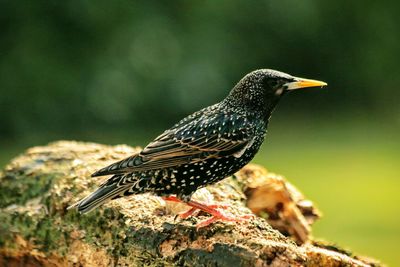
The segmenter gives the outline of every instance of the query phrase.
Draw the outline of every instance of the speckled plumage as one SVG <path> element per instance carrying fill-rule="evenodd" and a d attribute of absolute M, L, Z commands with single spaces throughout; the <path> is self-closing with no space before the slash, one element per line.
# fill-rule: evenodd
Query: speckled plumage
<path fill-rule="evenodd" d="M 87 212 L 108 200 L 130 195 L 148 192 L 161 196 L 175 195 L 184 201 L 189 201 L 192 195 L 197 189 L 217 182 L 235 173 L 250 161 L 260 148 L 265 136 L 270 115 L 281 97 L 287 90 L 288 84 L 299 80 L 295 77 L 275 70 L 262 69 L 250 73 L 240 80 L 224 100 L 214 105 L 207 107 L 188 116 L 160 135 L 139 153 L 104 168 L 96 172 L 91 176 L 113 175 L 93 193 L 76 204 L 79 212 Z"/>

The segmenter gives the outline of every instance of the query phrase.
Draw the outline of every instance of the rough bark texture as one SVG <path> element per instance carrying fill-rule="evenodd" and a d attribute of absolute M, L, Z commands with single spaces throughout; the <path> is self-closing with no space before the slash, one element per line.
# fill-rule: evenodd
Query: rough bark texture
<path fill-rule="evenodd" d="M 43 147 L 30 148 L 26 153 L 15 159 L 0 173 L 0 266 L 225 266 L 380 266 L 371 259 L 357 257 L 336 247 L 308 241 L 310 225 L 318 216 L 317 209 L 281 177 L 270 173 L 263 168 L 253 165 L 248 166 L 234 176 L 199 192 L 196 197 L 205 201 L 223 202 L 231 205 L 229 212 L 233 214 L 255 213 L 259 215 L 269 214 L 268 219 L 272 225 L 295 239 L 288 238 L 270 226 L 264 218 L 256 217 L 248 221 L 237 223 L 218 222 L 199 230 L 195 227 L 197 222 L 206 218 L 206 213 L 184 220 L 176 219 L 176 213 L 185 209 L 185 205 L 166 203 L 152 195 L 139 195 L 113 201 L 86 215 L 81 215 L 74 211 L 66 211 L 66 207 L 96 188 L 101 179 L 90 178 L 90 174 L 101 167 L 132 154 L 137 149 L 126 146 L 111 147 L 97 144 L 60 141 Z"/>

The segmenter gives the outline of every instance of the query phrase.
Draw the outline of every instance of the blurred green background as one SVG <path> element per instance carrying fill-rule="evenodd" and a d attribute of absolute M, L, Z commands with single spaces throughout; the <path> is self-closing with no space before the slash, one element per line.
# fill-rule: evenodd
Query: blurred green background
<path fill-rule="evenodd" d="M 0 0 L 0 165 L 4 164 L 28 147 L 62 139 L 72 139 L 114 144 L 144 145 L 162 131 L 187 114 L 221 100 L 243 75 L 257 68 L 272 68 L 308 78 L 323 80 L 329 83 L 328 89 L 313 89 L 295 92 L 284 99 L 273 116 L 266 142 L 255 160 L 272 171 L 282 173 L 319 206 L 325 216 L 314 226 L 314 236 L 331 240 L 356 252 L 375 257 L 393 266 L 399 266 L 400 215 L 400 152 L 399 132 L 400 126 L 400 75 L 398 66 L 400 56 L 399 1 L 318 1 L 314 0 L 224 1 L 54 1 L 12 1 Z"/>

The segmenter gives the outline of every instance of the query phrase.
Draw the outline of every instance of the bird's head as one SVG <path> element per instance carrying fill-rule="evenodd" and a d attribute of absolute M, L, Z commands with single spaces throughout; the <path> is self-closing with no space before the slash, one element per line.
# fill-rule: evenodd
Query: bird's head
<path fill-rule="evenodd" d="M 262 112 L 264 116 L 269 116 L 282 96 L 293 90 L 312 87 L 323 87 L 327 85 L 327 83 L 320 81 L 296 77 L 279 71 L 268 69 L 259 69 L 261 70 L 256 70 L 244 76 L 232 90 L 227 98 L 227 101 L 253 111 L 258 112 Z"/>

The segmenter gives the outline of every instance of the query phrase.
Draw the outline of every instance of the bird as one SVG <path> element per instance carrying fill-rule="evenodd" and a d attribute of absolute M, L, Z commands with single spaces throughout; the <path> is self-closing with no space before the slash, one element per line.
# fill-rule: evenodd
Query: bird
<path fill-rule="evenodd" d="M 167 201 L 183 202 L 192 208 L 181 217 L 185 218 L 193 214 L 198 209 L 213 216 L 207 220 L 200 223 L 197 227 L 204 227 L 215 221 L 236 221 L 247 217 L 236 218 L 222 212 L 223 205 L 208 205 L 191 199 L 194 192 L 200 188 L 216 183 L 234 174 L 252 160 L 258 151 L 265 138 L 271 115 L 281 98 L 289 92 L 294 90 L 311 87 L 324 87 L 328 84 L 321 81 L 301 78 L 282 72 L 270 69 L 258 69 L 247 74 L 239 81 L 222 101 L 202 109 L 184 118 L 157 137 L 139 152 L 94 172 L 91 177 L 113 175 L 97 188 L 98 189 L 68 208 L 75 208 L 81 213 L 86 213 L 111 200 L 135 194 L 150 193 L 161 197 Z"/>

